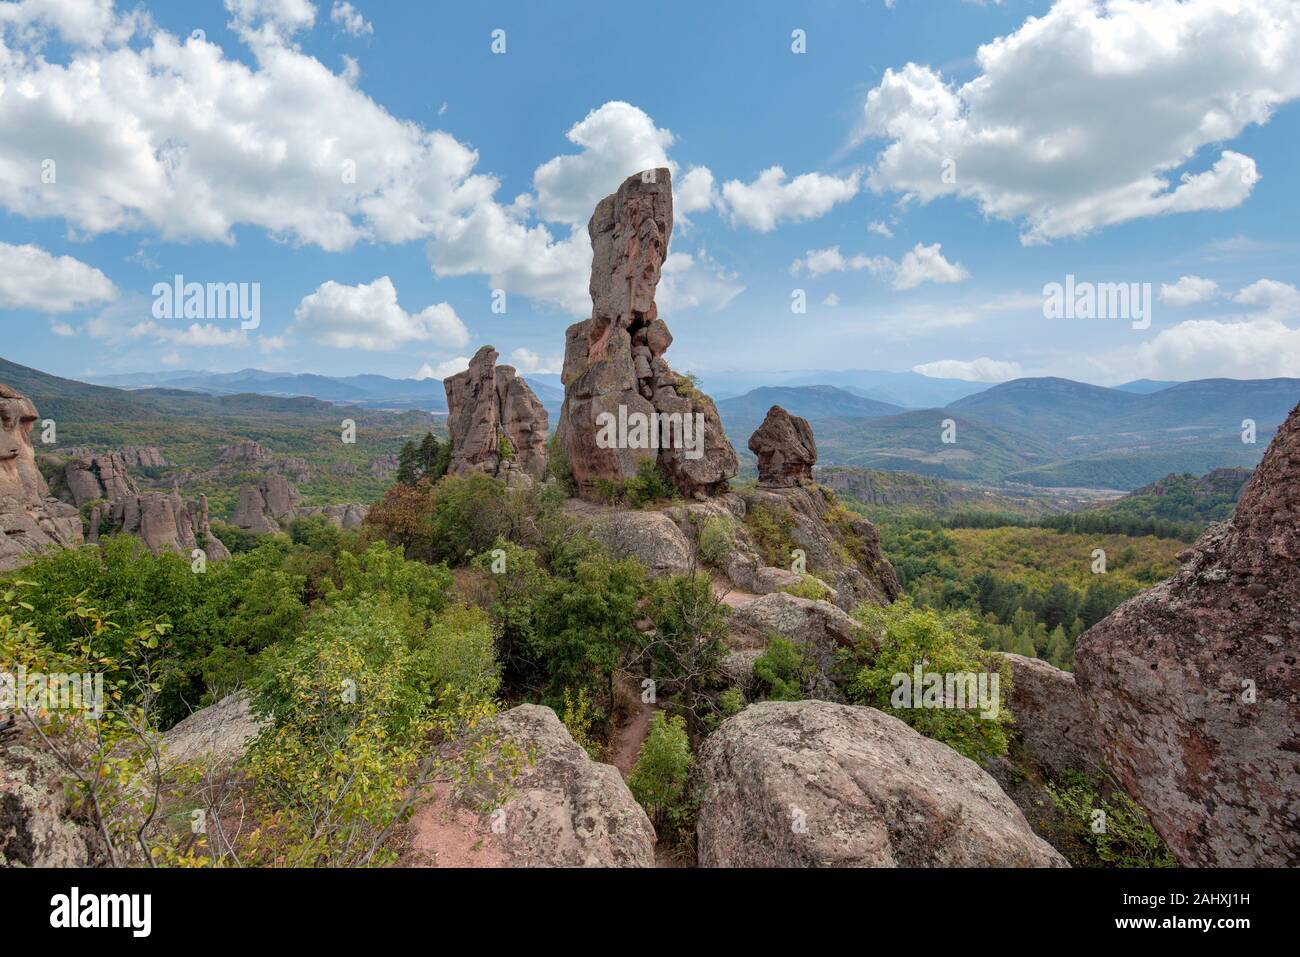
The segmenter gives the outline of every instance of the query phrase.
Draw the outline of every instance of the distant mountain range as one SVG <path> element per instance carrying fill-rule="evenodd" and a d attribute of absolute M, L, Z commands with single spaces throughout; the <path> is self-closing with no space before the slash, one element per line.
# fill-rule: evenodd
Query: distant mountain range
<path fill-rule="evenodd" d="M 896 470 L 967 482 L 1013 483 L 1054 488 L 1104 488 L 1130 491 L 1172 473 L 1203 473 L 1216 468 L 1255 467 L 1273 432 L 1300 398 L 1300 379 L 1237 380 L 1211 379 L 1177 383 L 1141 379 L 1111 388 L 1060 378 L 1023 378 L 995 385 L 931 378 L 917 374 L 858 371 L 709 375 L 701 385 L 715 397 L 726 430 L 740 454 L 748 460 L 747 440 L 772 405 L 780 405 L 813 423 L 822 465 Z M 247 370 L 234 373 L 178 371 L 97 377 L 99 384 L 131 389 L 185 390 L 216 396 L 252 394 L 285 399 L 300 397 L 373 409 L 446 412 L 445 395 L 440 380 L 393 379 L 379 374 L 338 377 Z M 564 395 L 558 375 L 542 372 L 525 377 L 555 421 Z M 942 442 L 941 423 L 950 417 L 957 425 L 956 443 Z M 1242 442 L 1242 422 L 1254 420 L 1258 437 L 1254 445 Z M 750 385 L 757 378 L 789 380 Z"/>
<path fill-rule="evenodd" d="M 815 432 L 821 464 L 908 471 L 948 479 L 994 483 L 1009 482 L 1043 487 L 1134 489 L 1172 473 L 1204 473 L 1213 469 L 1256 466 L 1275 430 L 1300 399 L 1300 379 L 1237 380 L 1213 379 L 1171 384 L 1144 382 L 1126 384 L 1129 388 L 1106 388 L 1059 378 L 1015 379 L 954 400 L 945 407 L 885 414 L 878 409 L 862 410 L 855 394 L 836 389 L 794 390 Z M 776 394 L 757 390 L 749 395 L 718 402 L 725 427 L 742 455 L 763 396 Z M 943 420 L 952 419 L 956 426 L 956 442 L 942 442 Z M 1243 443 L 1243 421 L 1255 422 L 1256 442 Z M 789 410 L 801 415 L 788 392 Z"/>
<path fill-rule="evenodd" d="M 940 407 L 961 398 L 987 389 L 990 383 L 928 377 L 914 372 L 891 372 L 871 370 L 816 370 L 780 372 L 712 372 L 699 375 L 702 389 L 719 401 L 740 396 L 762 387 L 833 386 L 855 395 L 908 409 Z"/>
<path fill-rule="evenodd" d="M 397 410 L 418 410 L 440 413 L 447 411 L 444 387 L 440 379 L 399 379 L 376 374 L 365 374 L 337 377 L 305 373 L 281 373 L 247 369 L 232 373 L 185 370 L 119 374 L 90 377 L 94 383 L 123 389 L 162 388 L 182 389 L 213 395 L 253 394 L 284 397 L 307 397 L 366 408 Z M 547 410 L 557 414 L 563 398 L 563 389 L 546 381 L 551 376 L 524 376 Z"/>

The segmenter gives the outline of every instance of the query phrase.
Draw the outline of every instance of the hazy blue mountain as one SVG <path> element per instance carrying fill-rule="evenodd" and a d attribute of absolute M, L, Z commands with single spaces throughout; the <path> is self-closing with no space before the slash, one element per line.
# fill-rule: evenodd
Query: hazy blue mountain
<path fill-rule="evenodd" d="M 962 380 L 932 378 L 912 372 L 888 372 L 868 370 L 803 370 L 766 372 L 708 372 L 699 374 L 702 388 L 716 399 L 739 396 L 761 387 L 830 385 L 859 396 L 909 409 L 941 407 L 960 398 L 989 388 L 989 383 L 969 382 Z"/>
<path fill-rule="evenodd" d="M 1119 390 L 1139 394 L 1150 394 L 1180 384 L 1178 381 L 1168 380 L 1154 380 L 1143 378 L 1124 383 L 1113 387 Z"/>
<path fill-rule="evenodd" d="M 810 402 L 800 414 L 808 418 L 816 434 L 821 464 L 902 470 L 958 480 L 1005 481 L 1048 487 L 1134 489 L 1174 472 L 1205 472 L 1215 468 L 1256 466 L 1274 431 L 1300 399 L 1300 379 L 1242 380 L 1214 379 L 1175 384 L 1154 392 L 1136 393 L 1055 378 L 1031 378 L 1000 384 L 957 400 L 945 408 L 880 415 L 880 408 L 842 411 L 846 389 L 788 390 Z M 784 405 L 779 390 L 758 390 L 717 403 L 729 435 L 740 452 L 771 400 Z M 958 422 L 957 441 L 947 446 L 940 441 L 941 421 L 947 417 Z M 1258 435 L 1254 444 L 1242 442 L 1242 420 L 1254 419 Z"/>
<path fill-rule="evenodd" d="M 806 417 L 893 415 L 905 411 L 903 407 L 862 396 L 847 390 L 828 385 L 805 386 L 764 386 L 741 395 L 717 401 L 719 412 L 724 417 L 758 417 L 760 422 L 772 406 L 779 405 L 792 414 Z"/>
<path fill-rule="evenodd" d="M 201 371 L 144 372 L 94 377 L 95 383 L 124 389 L 177 388 L 213 395 L 231 395 L 245 393 L 284 397 L 301 396 L 371 408 L 446 412 L 445 389 L 439 379 L 398 379 L 376 374 L 363 374 L 339 377 L 302 373 L 279 373 L 253 369 L 246 369 L 231 373 L 216 373 Z M 558 413 L 564 395 L 558 376 L 541 374 L 523 376 L 552 415 Z"/>
<path fill-rule="evenodd" d="M 1061 378 L 1023 378 L 994 386 L 983 392 L 951 402 L 948 408 L 1001 427 L 1024 431 L 1046 441 L 1065 441 L 1078 432 L 1089 432 L 1099 427 L 1107 427 L 1121 417 L 1138 408 L 1145 400 L 1143 396 Z"/>

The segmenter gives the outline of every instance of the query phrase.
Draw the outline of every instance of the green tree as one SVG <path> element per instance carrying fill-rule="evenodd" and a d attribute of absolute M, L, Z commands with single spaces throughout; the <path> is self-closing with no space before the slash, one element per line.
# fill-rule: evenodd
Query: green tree
<path fill-rule="evenodd" d="M 608 710 L 613 708 L 614 676 L 639 635 L 635 628 L 637 606 L 645 590 L 645 571 L 635 559 L 612 560 L 603 554 L 579 560 L 572 579 L 553 579 L 537 607 L 537 629 L 532 639 L 534 659 L 545 662 L 547 691 L 551 700 L 557 702 L 564 689 L 586 688 L 600 696 Z"/>
<path fill-rule="evenodd" d="M 780 636 L 774 636 L 765 652 L 754 661 L 753 670 L 754 677 L 766 688 L 766 697 L 771 700 L 794 701 L 805 699 L 808 682 L 815 672 L 815 665 L 798 645 Z"/>
<path fill-rule="evenodd" d="M 1007 752 L 1007 728 L 1014 722 L 1010 711 L 1002 705 L 1011 691 L 1010 665 L 1004 658 L 980 648 L 975 623 L 968 614 L 960 612 L 939 613 L 933 610 L 916 608 L 905 598 L 883 609 L 863 604 L 854 614 L 867 635 L 879 636 L 875 650 L 865 641 L 857 650 L 858 660 L 867 660 L 847 683 L 851 700 L 892 713 L 921 733 L 945 743 L 974 761 Z M 990 715 L 983 713 L 979 704 L 968 700 L 967 707 L 918 707 L 921 689 L 912 688 L 912 700 L 904 704 L 895 694 L 904 678 L 910 685 L 918 663 L 926 674 L 938 674 L 943 681 L 948 675 L 981 674 L 998 676 L 998 694 Z M 988 690 L 992 690 L 992 678 L 986 678 Z"/>
<path fill-rule="evenodd" d="M 396 474 L 396 481 L 407 486 L 415 485 L 421 476 L 421 471 L 419 461 L 419 450 L 413 441 L 407 441 L 399 452 L 398 461 L 398 468 Z"/>
<path fill-rule="evenodd" d="M 679 715 L 667 718 L 658 711 L 653 714 L 648 734 L 641 747 L 637 761 L 628 778 L 629 789 L 644 809 L 660 834 L 680 835 L 685 828 L 689 814 L 687 790 L 692 759 L 685 723 Z"/>

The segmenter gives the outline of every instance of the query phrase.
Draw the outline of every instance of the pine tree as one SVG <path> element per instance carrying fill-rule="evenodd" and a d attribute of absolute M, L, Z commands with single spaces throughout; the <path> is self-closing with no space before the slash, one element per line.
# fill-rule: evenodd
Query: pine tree
<path fill-rule="evenodd" d="M 440 444 L 437 438 L 431 433 L 427 432 L 418 449 L 418 464 L 421 477 L 430 477 L 438 460 L 440 451 Z"/>
<path fill-rule="evenodd" d="M 413 442 L 408 441 L 402 448 L 398 457 L 398 467 L 396 475 L 397 482 L 407 485 L 414 485 L 420 477 L 418 462 L 418 450 Z"/>

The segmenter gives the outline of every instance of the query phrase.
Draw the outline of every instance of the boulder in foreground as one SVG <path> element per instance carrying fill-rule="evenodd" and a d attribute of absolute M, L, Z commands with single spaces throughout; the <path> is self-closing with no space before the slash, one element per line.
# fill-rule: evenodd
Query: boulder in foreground
<path fill-rule="evenodd" d="M 1296 408 L 1279 431 L 1243 493 L 1231 522 L 1212 526 L 1181 558 L 1185 562 L 1173 578 L 1129 600 L 1079 638 L 1074 672 L 1109 766 L 1128 793 L 1146 809 L 1155 828 L 1184 866 L 1296 866 L 1300 859 L 1300 408 Z"/>
<path fill-rule="evenodd" d="M 942 743 L 923 737 L 901 721 L 876 709 L 810 701 L 758 703 L 727 720 L 707 741 L 700 756 L 701 802 L 697 832 L 700 865 L 716 867 L 1065 867 L 1067 862 L 1048 844 L 1032 832 L 1018 808 L 980 767 Z"/>

